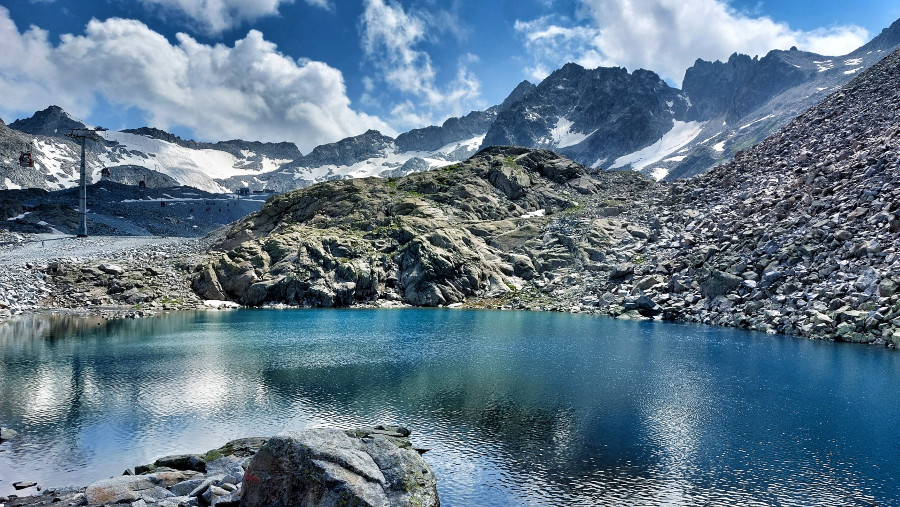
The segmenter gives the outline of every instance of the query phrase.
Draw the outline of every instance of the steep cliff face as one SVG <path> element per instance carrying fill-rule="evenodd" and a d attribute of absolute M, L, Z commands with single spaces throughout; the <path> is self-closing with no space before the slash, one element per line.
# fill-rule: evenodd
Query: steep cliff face
<path fill-rule="evenodd" d="M 794 63 L 799 58 L 791 58 L 791 52 L 773 51 L 761 59 L 735 53 L 725 62 L 709 62 L 698 59 L 694 65 L 686 71 L 682 89 L 690 98 L 693 107 L 692 114 L 699 120 L 707 120 L 724 115 L 727 121 L 733 122 L 745 116 L 778 94 L 811 79 L 816 73 L 815 67 L 805 66 Z M 804 53 L 811 62 L 818 56 L 811 53 Z"/>

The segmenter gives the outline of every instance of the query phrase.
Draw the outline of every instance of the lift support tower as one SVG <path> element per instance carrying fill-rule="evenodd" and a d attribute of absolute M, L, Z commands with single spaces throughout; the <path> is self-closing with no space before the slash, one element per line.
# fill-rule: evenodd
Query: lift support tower
<path fill-rule="evenodd" d="M 106 130 L 101 127 L 97 127 L 93 129 L 87 128 L 74 129 L 65 136 L 81 142 L 80 188 L 79 199 L 79 217 L 76 232 L 77 237 L 87 237 L 86 210 L 86 204 L 87 200 L 86 191 L 87 180 L 86 176 L 85 147 L 86 140 L 99 141 L 103 139 L 96 133 Z"/>

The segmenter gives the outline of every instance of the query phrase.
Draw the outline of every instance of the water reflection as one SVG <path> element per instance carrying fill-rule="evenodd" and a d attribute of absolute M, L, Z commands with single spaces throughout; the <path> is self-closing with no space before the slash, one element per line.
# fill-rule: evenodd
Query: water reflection
<path fill-rule="evenodd" d="M 48 485 L 90 482 L 167 453 L 204 451 L 232 438 L 321 425 L 352 426 L 396 421 L 413 427 L 417 444 L 430 449 L 445 505 L 733 503 L 748 504 L 842 504 L 852 501 L 888 502 L 899 494 L 889 475 L 900 463 L 895 441 L 900 405 L 890 386 L 900 378 L 900 359 L 889 351 L 810 342 L 709 328 L 614 321 L 586 316 L 507 312 L 403 311 L 260 311 L 184 314 L 134 321 L 29 318 L 0 327 L 0 424 L 20 430 L 23 437 L 0 445 L 0 494 L 9 493 L 11 481 L 29 479 Z"/>

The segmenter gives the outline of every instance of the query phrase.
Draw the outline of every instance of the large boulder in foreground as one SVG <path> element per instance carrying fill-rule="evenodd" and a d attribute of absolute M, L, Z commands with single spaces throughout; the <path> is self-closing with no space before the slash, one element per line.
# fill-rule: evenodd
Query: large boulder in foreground
<path fill-rule="evenodd" d="M 379 426 L 372 429 L 348 431 L 333 429 L 315 429 L 280 434 L 270 439 L 250 461 L 244 479 L 241 506 L 246 507 L 329 506 L 348 505 L 371 506 L 440 506 L 434 473 L 416 450 L 412 449 L 408 439 L 409 431 L 404 428 Z"/>

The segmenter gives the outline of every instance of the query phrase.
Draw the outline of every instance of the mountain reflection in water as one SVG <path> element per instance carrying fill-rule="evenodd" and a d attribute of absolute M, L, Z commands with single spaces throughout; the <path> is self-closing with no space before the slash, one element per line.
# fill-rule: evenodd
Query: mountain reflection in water
<path fill-rule="evenodd" d="M 231 312 L 175 313 L 159 318 L 110 321 L 72 316 L 23 318 L 0 327 L 0 425 L 20 430 L 20 437 L 0 445 L 0 494 L 11 493 L 13 480 L 36 480 L 44 486 L 89 483 L 166 454 L 205 451 L 234 438 L 316 426 L 352 427 L 380 423 L 400 423 L 412 428 L 415 445 L 432 449 L 425 457 L 435 468 L 444 505 L 734 503 L 747 504 L 803 504 L 890 503 L 900 497 L 891 472 L 900 468 L 897 434 L 900 402 L 893 389 L 900 377 L 900 354 L 877 348 L 816 342 L 723 329 L 547 313 L 426 310 L 248 310 Z"/>

